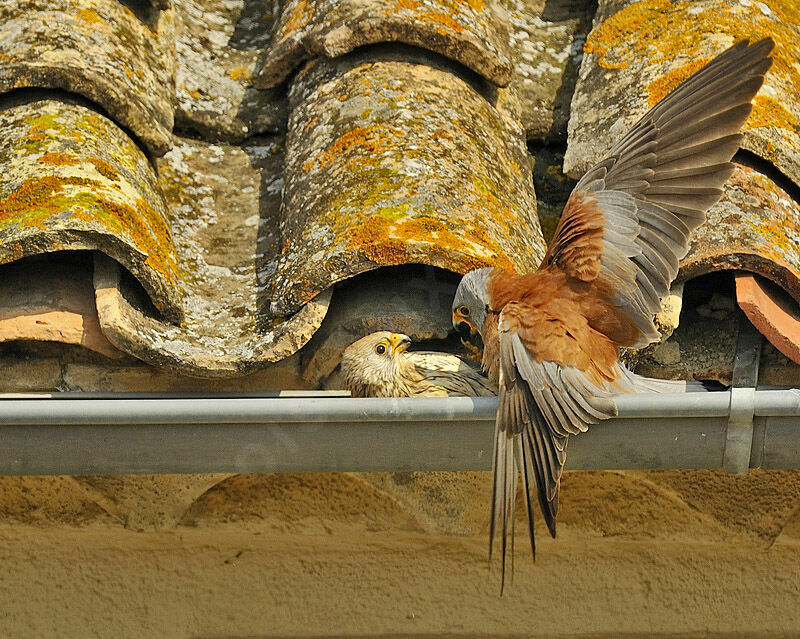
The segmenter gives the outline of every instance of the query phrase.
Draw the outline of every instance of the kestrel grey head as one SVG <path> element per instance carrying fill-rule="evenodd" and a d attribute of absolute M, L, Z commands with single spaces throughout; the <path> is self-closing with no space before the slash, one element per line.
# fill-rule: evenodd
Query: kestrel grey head
<path fill-rule="evenodd" d="M 471 271 L 463 277 L 457 289 L 452 306 L 452 316 L 453 326 L 460 331 L 464 326 L 468 327 L 471 336 L 481 333 L 487 314 L 489 306 L 488 281 L 492 268 L 487 267 Z"/>

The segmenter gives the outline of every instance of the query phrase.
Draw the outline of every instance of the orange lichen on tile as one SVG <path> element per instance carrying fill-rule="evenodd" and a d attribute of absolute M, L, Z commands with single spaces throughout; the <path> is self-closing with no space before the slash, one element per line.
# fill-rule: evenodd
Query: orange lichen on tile
<path fill-rule="evenodd" d="M 77 13 L 81 20 L 90 25 L 98 24 L 103 22 L 102 18 L 98 14 L 97 12 L 91 9 L 80 9 Z"/>
<path fill-rule="evenodd" d="M 244 67 L 239 67 L 231 70 L 228 74 L 231 80 L 237 81 L 242 80 L 250 80 L 251 76 L 251 72 L 248 68 Z"/>
<path fill-rule="evenodd" d="M 370 217 L 352 231 L 348 246 L 359 250 L 370 260 L 381 265 L 394 265 L 413 262 L 415 254 L 425 253 L 427 258 L 462 273 L 486 266 L 495 266 L 511 271 L 515 270 L 510 261 L 489 238 L 479 225 L 469 229 L 462 225 L 458 235 L 449 229 L 445 223 L 432 217 L 425 216 L 411 217 L 394 221 L 379 215 Z M 469 254 L 470 243 L 482 247 L 488 256 L 484 257 Z"/>
<path fill-rule="evenodd" d="M 408 9 L 413 10 L 417 9 L 420 3 L 419 0 L 396 0 L 396 8 L 401 9 Z"/>
<path fill-rule="evenodd" d="M 135 246 L 148 255 L 147 264 L 174 284 L 177 264 L 168 247 L 172 246 L 171 233 L 164 220 L 148 205 L 142 200 L 137 200 L 137 209 L 122 203 L 114 202 L 91 191 L 66 192 L 66 187 L 75 186 L 99 189 L 103 187 L 97 180 L 75 177 L 44 176 L 27 180 L 0 202 L 0 230 L 15 225 L 30 228 L 46 229 L 48 220 L 54 215 L 68 211 L 73 218 L 100 225 L 114 234 L 122 234 L 131 237 Z"/>
<path fill-rule="evenodd" d="M 757 95 L 754 100 L 754 104 L 753 113 L 745 124 L 745 128 L 754 128 L 764 126 L 774 126 L 781 129 L 788 129 L 800 133 L 800 123 L 796 117 L 786 109 L 776 100 L 768 96 L 761 95 Z"/>
<path fill-rule="evenodd" d="M 610 17 L 591 33 L 584 46 L 585 52 L 599 55 L 598 64 L 604 68 L 628 68 L 632 62 L 651 64 L 672 60 L 679 55 L 693 56 L 697 54 L 706 36 L 710 34 L 726 34 L 736 41 L 745 40 L 756 41 L 770 36 L 776 43 L 772 56 L 774 63 L 768 75 L 785 84 L 788 94 L 800 95 L 800 39 L 796 28 L 800 23 L 800 5 L 794 0 L 761 0 L 767 12 L 754 5 L 733 5 L 720 1 L 698 11 L 697 3 L 672 0 L 642 0 L 632 4 Z M 764 126 L 763 121 L 782 129 L 796 130 L 797 123 L 776 101 L 765 98 L 755 102 L 753 113 L 744 128 Z M 648 86 L 650 105 L 655 104 L 668 93 L 673 81 L 681 79 L 700 66 L 698 61 L 694 60 Z"/>
<path fill-rule="evenodd" d="M 371 261 L 380 265 L 398 265 L 411 262 L 406 244 L 399 239 L 389 237 L 391 222 L 379 216 L 369 217 L 365 222 L 355 229 L 348 243 L 351 248 L 357 248 Z"/>
<path fill-rule="evenodd" d="M 615 69 L 628 68 L 631 64 L 624 58 L 636 57 L 640 52 L 635 48 L 640 46 L 640 41 L 651 42 L 662 36 L 661 29 L 670 26 L 668 22 L 674 17 L 676 8 L 680 9 L 689 4 L 688 2 L 680 3 L 677 8 L 670 0 L 645 0 L 635 3 L 612 15 L 590 34 L 584 45 L 584 52 L 599 55 L 598 64 L 604 68 Z M 612 50 L 617 61 L 610 60 Z"/>
<path fill-rule="evenodd" d="M 345 158 L 349 155 L 357 156 L 349 160 L 365 166 L 376 165 L 380 160 L 380 155 L 396 146 L 396 141 L 402 138 L 403 133 L 399 129 L 378 125 L 371 125 L 362 127 L 357 127 L 340 136 L 328 149 L 320 153 L 314 158 L 304 163 L 303 170 L 308 171 L 316 164 L 321 168 L 335 160 Z"/>
<path fill-rule="evenodd" d="M 119 175 L 113 167 L 101 158 L 91 157 L 86 159 L 86 161 L 92 164 L 99 173 L 108 179 L 115 181 L 119 181 Z"/>
<path fill-rule="evenodd" d="M 127 204 L 113 201 L 91 192 L 81 192 L 75 195 L 72 212 L 75 218 L 91 223 L 99 223 L 114 235 L 119 234 L 131 237 L 135 246 L 147 254 L 146 264 L 165 277 L 171 284 L 175 284 L 175 274 L 179 270 L 175 257 L 169 249 L 172 245 L 171 231 L 162 218 L 142 199 L 136 200 L 136 209 Z M 154 300 L 158 308 L 159 300 Z"/>
<path fill-rule="evenodd" d="M 683 82 L 705 65 L 711 59 L 703 57 L 692 61 L 678 68 L 650 83 L 647 88 L 649 105 L 651 108 L 657 104 L 665 97 L 679 86 Z"/>
<path fill-rule="evenodd" d="M 434 22 L 450 29 L 458 33 L 464 32 L 464 26 L 455 21 L 450 15 L 442 13 L 429 11 L 427 12 L 421 12 L 416 15 L 417 19 L 423 22 Z"/>
<path fill-rule="evenodd" d="M 75 165 L 79 164 L 82 160 L 71 154 L 60 152 L 48 152 L 37 159 L 38 163 L 49 164 L 54 166 Z"/>
<path fill-rule="evenodd" d="M 63 193 L 64 185 L 84 185 L 98 184 L 91 180 L 80 178 L 62 178 L 55 176 L 44 176 L 27 180 L 0 202 L 0 229 L 16 224 L 44 228 L 44 222 L 52 215 L 60 211 L 60 207 L 56 203 L 55 198 Z"/>
<path fill-rule="evenodd" d="M 299 30 L 306 26 L 314 16 L 315 8 L 311 5 L 309 0 L 298 0 L 287 19 L 283 22 L 277 35 L 277 37 L 285 36 L 287 33 Z"/>

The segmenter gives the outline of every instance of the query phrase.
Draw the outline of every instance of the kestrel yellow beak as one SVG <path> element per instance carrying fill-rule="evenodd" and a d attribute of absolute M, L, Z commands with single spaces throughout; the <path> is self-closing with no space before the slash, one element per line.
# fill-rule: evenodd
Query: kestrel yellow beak
<path fill-rule="evenodd" d="M 393 333 L 389 337 L 389 341 L 391 345 L 392 349 L 392 353 L 401 353 L 407 350 L 411 344 L 411 339 L 407 336 L 403 334 Z"/>

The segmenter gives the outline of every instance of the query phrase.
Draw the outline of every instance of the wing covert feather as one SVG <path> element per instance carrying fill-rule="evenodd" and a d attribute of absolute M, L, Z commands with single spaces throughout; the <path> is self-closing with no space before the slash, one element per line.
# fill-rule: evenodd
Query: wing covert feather
<path fill-rule="evenodd" d="M 678 262 L 687 254 L 690 232 L 705 220 L 705 211 L 722 197 L 722 186 L 734 169 L 730 161 L 740 142 L 740 130 L 751 110 L 751 102 L 772 62 L 768 55 L 775 44 L 768 38 L 752 44 L 744 40 L 719 55 L 655 106 L 579 181 L 569 199 L 540 269 L 556 266 L 576 281 L 605 283 L 612 289 L 606 301 L 628 315 L 640 330 L 619 347 L 641 347 L 658 337 L 652 320 L 677 273 Z"/>

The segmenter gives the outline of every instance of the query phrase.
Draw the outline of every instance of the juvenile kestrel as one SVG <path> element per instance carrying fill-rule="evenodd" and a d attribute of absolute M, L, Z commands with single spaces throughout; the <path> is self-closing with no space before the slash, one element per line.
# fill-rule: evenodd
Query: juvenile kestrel
<path fill-rule="evenodd" d="M 513 515 L 518 470 L 522 473 L 532 549 L 535 555 L 532 502 L 535 491 L 551 535 L 555 537 L 560 482 L 569 435 L 586 431 L 590 425 L 618 414 L 614 396 L 641 391 L 678 391 L 676 383 L 659 382 L 634 375 L 619 360 L 620 348 L 645 346 L 659 337 L 652 320 L 677 273 L 679 260 L 687 254 L 689 234 L 704 221 L 706 210 L 721 198 L 723 184 L 735 170 L 730 161 L 740 144 L 740 130 L 751 110 L 751 103 L 771 64 L 772 39 L 764 39 L 752 45 L 743 40 L 712 60 L 648 112 L 577 184 L 565 207 L 553 239 L 537 272 L 517 276 L 495 269 L 481 269 L 467 274 L 459 285 L 452 308 L 454 325 L 480 334 L 484 342 L 483 367 L 499 387 L 499 407 L 496 420 L 490 541 L 490 559 L 498 521 L 501 527 L 502 571 L 504 580 L 507 534 Z"/>
<path fill-rule="evenodd" d="M 370 334 L 356 341 L 344 350 L 340 366 L 348 389 L 354 397 L 400 397 L 489 396 L 497 394 L 497 388 L 481 372 L 455 355 L 429 351 L 407 352 L 412 340 L 406 335 L 383 331 Z"/>

